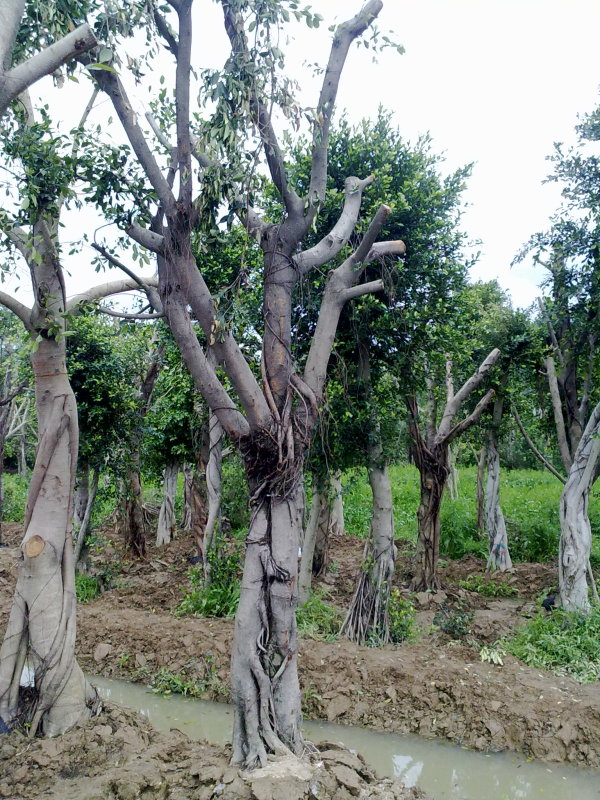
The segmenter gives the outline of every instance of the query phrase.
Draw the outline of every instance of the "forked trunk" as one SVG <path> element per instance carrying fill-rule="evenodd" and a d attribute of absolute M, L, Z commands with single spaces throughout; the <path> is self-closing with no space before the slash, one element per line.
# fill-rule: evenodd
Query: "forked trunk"
<path fill-rule="evenodd" d="M 489 547 L 489 554 L 487 564 L 487 570 L 498 570 L 505 571 L 512 568 L 512 562 L 509 551 L 506 526 L 499 499 L 500 483 L 500 459 L 494 434 L 490 433 L 487 456 L 487 465 L 488 471 L 486 489 L 485 512 L 485 521 Z"/>
<path fill-rule="evenodd" d="M 179 463 L 173 462 L 165 466 L 164 477 L 164 493 L 163 502 L 159 512 L 156 544 L 159 546 L 169 543 L 174 538 L 176 529 L 175 506 L 175 498 L 177 486 L 177 480 L 179 473 Z"/>
<path fill-rule="evenodd" d="M 96 694 L 89 686 L 74 656 L 76 617 L 72 538 L 72 502 L 78 445 L 78 430 L 75 400 L 66 374 L 64 344 L 49 338 L 42 339 L 32 358 L 36 387 L 39 441 L 35 465 L 30 484 L 21 550 L 22 560 L 7 629 L 0 653 L 0 716 L 10 725 L 18 721 L 21 713 L 28 710 L 21 707 L 19 685 L 23 668 L 27 659 L 35 674 L 36 701 L 31 711 L 29 733 L 33 736 L 39 727 L 46 736 L 60 734 L 91 714 L 88 704 Z"/>
<path fill-rule="evenodd" d="M 371 531 L 371 540 L 366 545 L 360 577 L 350 608 L 341 632 L 352 640 L 361 643 L 372 642 L 383 645 L 390 639 L 389 604 L 395 561 L 393 507 L 391 487 L 387 463 L 382 466 L 371 466 L 368 471 L 373 500 Z"/>
<path fill-rule="evenodd" d="M 568 611 L 576 611 L 587 614 L 590 610 L 587 577 L 592 537 L 588 513 L 589 493 L 595 479 L 597 462 L 600 455 L 600 441 L 597 437 L 600 429 L 600 403 L 595 409 L 582 436 L 561 496 L 560 513 L 561 535 L 559 549 L 559 585 L 562 605 Z"/>
<path fill-rule="evenodd" d="M 438 455 L 437 459 L 426 454 L 424 461 L 420 466 L 420 504 L 417 512 L 418 526 L 418 537 L 415 557 L 416 565 L 415 575 L 411 583 L 411 591 L 417 591 L 433 590 L 441 588 L 441 583 L 437 575 L 437 565 L 439 558 L 440 534 L 440 517 L 443 494 L 448 471 L 446 463 L 447 457 L 444 448 L 434 448 L 431 455 Z"/>
<path fill-rule="evenodd" d="M 290 489 L 286 498 L 262 491 L 253 500 L 239 604 L 236 618 L 232 658 L 232 688 L 234 705 L 233 762 L 250 768 L 267 764 L 267 753 L 281 753 L 291 751 L 300 756 L 304 746 L 301 730 L 300 692 L 297 669 L 297 639 L 295 614 L 297 586 L 298 552 L 302 527 L 302 492 L 298 484 Z"/>

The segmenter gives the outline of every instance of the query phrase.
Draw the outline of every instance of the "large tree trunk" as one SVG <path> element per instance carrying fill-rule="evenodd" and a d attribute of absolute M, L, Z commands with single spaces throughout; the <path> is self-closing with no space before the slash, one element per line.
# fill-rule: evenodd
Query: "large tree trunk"
<path fill-rule="evenodd" d="M 411 585 L 411 591 L 421 591 L 441 589 L 441 583 L 437 575 L 437 564 L 439 557 L 440 533 L 440 518 L 443 495 L 448 472 L 447 461 L 447 449 L 443 446 L 430 448 L 422 448 L 415 458 L 420 474 L 420 504 L 417 512 L 418 528 L 418 536 L 415 557 L 416 570 Z"/>
<path fill-rule="evenodd" d="M 591 528 L 588 513 L 589 493 L 595 478 L 598 459 L 600 455 L 600 441 L 597 437 L 600 429 L 600 403 L 594 410 L 579 443 L 560 501 L 560 513 L 561 535 L 559 549 L 559 585 L 562 605 L 566 610 L 588 613 L 590 609 L 587 576 L 591 546 Z"/>
<path fill-rule="evenodd" d="M 373 502 L 371 530 L 371 541 L 366 545 L 364 563 L 350 608 L 341 632 L 352 640 L 362 644 L 371 640 L 383 644 L 389 641 L 389 617 L 388 608 L 395 562 L 393 507 L 391 486 L 387 464 L 372 463 L 368 470 Z M 382 448 L 378 447 L 379 455 Z"/>
<path fill-rule="evenodd" d="M 160 509 L 158 519 L 156 544 L 159 546 L 169 543 L 174 537 L 176 528 L 175 507 L 175 498 L 177 486 L 177 480 L 180 469 L 178 462 L 173 462 L 166 465 L 164 473 L 164 493 L 163 502 Z"/>
<path fill-rule="evenodd" d="M 234 634 L 231 675 L 234 706 L 233 763 L 250 768 L 267 763 L 267 752 L 280 753 L 290 750 L 299 756 L 304 747 L 301 731 L 300 693 L 297 669 L 297 639 L 295 614 L 297 586 L 298 552 L 302 528 L 302 493 L 300 484 L 290 487 L 285 498 L 262 491 L 253 497 L 251 521 L 247 539 L 245 562 Z"/>
<path fill-rule="evenodd" d="M 497 447 L 495 433 L 491 431 L 488 445 L 487 458 L 487 466 L 488 472 L 487 477 L 485 511 L 485 520 L 489 546 L 489 554 L 486 569 L 506 571 L 512 568 L 512 562 L 509 551 L 507 533 L 505 522 L 499 499 L 500 485 L 500 459 Z"/>
<path fill-rule="evenodd" d="M 26 658 L 34 670 L 36 695 L 29 732 L 33 736 L 39 728 L 47 735 L 57 735 L 90 715 L 88 703 L 95 693 L 90 688 L 74 656 L 76 618 L 72 536 L 72 499 L 78 447 L 78 430 L 75 400 L 68 379 L 65 364 L 64 343 L 42 338 L 31 359 L 36 383 L 36 396 L 39 432 L 39 443 L 35 465 L 30 484 L 21 551 L 23 558 L 5 637 L 0 652 L 0 716 L 10 725 L 17 721 L 21 712 L 19 684 Z"/>

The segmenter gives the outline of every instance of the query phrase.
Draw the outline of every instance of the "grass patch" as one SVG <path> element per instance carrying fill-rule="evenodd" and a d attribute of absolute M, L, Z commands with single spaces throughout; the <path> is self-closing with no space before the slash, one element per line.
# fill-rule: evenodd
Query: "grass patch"
<path fill-rule="evenodd" d="M 99 595 L 101 590 L 101 582 L 99 577 L 81 573 L 75 575 L 75 582 L 77 602 L 81 603 L 85 603 L 89 602 Z"/>
<path fill-rule="evenodd" d="M 487 597 L 509 597 L 517 594 L 516 588 L 510 584 L 504 581 L 499 581 L 492 577 L 472 574 L 467 578 L 459 582 L 460 587 L 469 591 L 474 592 Z"/>
<path fill-rule="evenodd" d="M 325 601 L 326 593 L 322 588 L 312 592 L 304 605 L 296 610 L 296 617 L 298 633 L 307 638 L 334 640 L 338 635 L 343 621 L 340 612 Z"/>
<path fill-rule="evenodd" d="M 23 522 L 27 498 L 27 494 L 29 485 L 29 477 L 5 472 L 3 476 L 4 496 L 4 502 L 2 510 L 2 519 L 6 522 Z"/>
<path fill-rule="evenodd" d="M 242 568 L 241 557 L 241 548 L 236 541 L 233 551 L 225 540 L 218 538 L 216 544 L 209 556 L 211 581 L 207 587 L 204 583 L 204 572 L 203 564 L 188 570 L 188 578 L 191 588 L 185 595 L 179 607 L 175 612 L 176 616 L 191 615 L 202 617 L 219 617 L 230 618 L 235 616 L 240 596 L 240 584 Z"/>
<path fill-rule="evenodd" d="M 503 642 L 505 650 L 532 667 L 548 669 L 561 675 L 568 675 L 583 683 L 600 680 L 600 605 L 595 605 L 588 616 L 568 612 L 558 609 L 549 614 L 541 613 L 521 627 L 513 638 Z"/>

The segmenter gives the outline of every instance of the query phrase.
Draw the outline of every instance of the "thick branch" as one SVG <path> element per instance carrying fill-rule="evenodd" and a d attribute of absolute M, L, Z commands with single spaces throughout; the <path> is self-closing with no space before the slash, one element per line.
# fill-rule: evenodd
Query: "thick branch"
<path fill-rule="evenodd" d="M 34 332 L 35 329 L 31 322 L 31 318 L 32 310 L 18 301 L 12 296 L 0 290 L 0 303 L 16 315 L 24 325 L 29 332 Z"/>
<path fill-rule="evenodd" d="M 363 270 L 355 268 L 358 263 L 365 265 L 380 256 L 382 251 L 391 254 L 402 255 L 406 249 L 403 242 L 385 243 L 386 246 L 380 249 L 374 242 L 390 210 L 388 206 L 382 206 L 377 212 L 356 251 L 339 266 L 329 274 L 318 317 L 316 329 L 311 344 L 304 372 L 304 380 L 320 402 L 325 382 L 327 366 L 335 338 L 338 323 L 342 308 L 361 276 Z M 368 285 L 370 291 L 379 291 L 380 283 L 376 281 Z M 363 295 L 366 290 L 358 287 L 355 296 Z"/>
<path fill-rule="evenodd" d="M 344 206 L 338 220 L 330 232 L 321 241 L 311 248 L 298 254 L 294 257 L 294 261 L 300 273 L 305 275 L 311 268 L 321 266 L 327 263 L 338 254 L 348 241 L 354 230 L 359 214 L 363 190 L 373 182 L 375 176 L 371 175 L 365 179 L 361 180 L 353 176 L 346 178 Z"/>
<path fill-rule="evenodd" d="M 168 182 L 163 175 L 148 144 L 123 86 L 117 74 L 113 72 L 104 70 L 94 70 L 94 76 L 101 88 L 110 98 L 131 145 L 166 214 L 171 212 L 175 205 L 175 199 Z"/>
<path fill-rule="evenodd" d="M 178 43 L 166 19 L 155 8 L 153 14 L 155 23 L 160 34 L 167 44 L 167 47 L 176 58 L 178 54 Z"/>
<path fill-rule="evenodd" d="M 85 23 L 61 39 L 12 69 L 0 77 L 0 116 L 4 113 L 10 102 L 30 86 L 42 77 L 50 74 L 69 60 L 88 51 L 97 45 L 97 41 L 89 25 Z"/>
<path fill-rule="evenodd" d="M 259 97 L 254 83 L 251 107 L 251 112 L 262 142 L 269 171 L 272 179 L 283 200 L 288 215 L 297 215 L 303 211 L 303 203 L 294 190 L 289 186 L 285 168 L 285 161 L 272 124 L 271 117 L 262 97 Z M 250 60 L 250 55 L 242 15 L 234 9 L 234 3 L 225 2 L 223 6 L 225 28 L 231 44 L 232 52 L 239 58 L 246 62 Z"/>
<path fill-rule="evenodd" d="M 2 22 L 0 29 L 0 74 L 10 68 L 12 55 L 16 39 L 25 7 L 25 0 L 0 0 L 0 18 Z"/>
<path fill-rule="evenodd" d="M 164 304 L 166 316 L 171 330 L 197 388 L 229 436 L 235 440 L 249 434 L 251 428 L 222 385 L 199 343 L 185 306 L 185 301 L 179 289 L 174 287 L 165 297 Z"/>
<path fill-rule="evenodd" d="M 159 318 L 163 316 L 162 311 L 162 304 L 156 287 L 152 287 L 145 283 L 142 278 L 137 275 L 118 259 L 111 254 L 106 248 L 93 242 L 92 247 L 98 251 L 112 265 L 124 272 L 130 278 L 138 284 L 139 288 L 145 292 L 152 307 L 158 312 L 155 318 Z"/>
<path fill-rule="evenodd" d="M 157 254 L 162 254 L 164 251 L 164 237 L 161 235 L 141 226 L 134 222 L 127 228 L 126 232 L 135 242 Z"/>
<path fill-rule="evenodd" d="M 179 44 L 177 56 L 175 98 L 176 96 L 176 117 L 177 149 L 180 183 L 180 198 L 186 209 L 190 209 L 192 205 L 192 185 L 190 126 L 190 81 L 191 59 L 192 29 L 191 10 L 192 0 L 181 0 L 178 10 L 179 24 Z"/>
<path fill-rule="evenodd" d="M 469 396 L 482 382 L 485 376 L 496 362 L 500 355 L 500 351 L 497 349 L 492 350 L 477 370 L 463 385 L 446 404 L 438 430 L 437 437 L 438 441 L 446 440 L 450 431 L 453 420 L 462 404 Z"/>
<path fill-rule="evenodd" d="M 465 419 L 459 423 L 447 433 L 443 440 L 444 444 L 448 444 L 477 422 L 484 410 L 495 396 L 495 391 L 491 388 L 483 398 L 479 401 L 471 414 Z"/>
<path fill-rule="evenodd" d="M 164 313 L 136 313 L 118 312 L 105 306 L 100 306 L 98 310 L 103 313 L 114 317 L 126 319 L 147 320 L 159 319 L 164 318 Z"/>
<path fill-rule="evenodd" d="M 369 294 L 380 292 L 384 289 L 384 283 L 382 279 L 376 279 L 376 280 L 355 286 L 348 289 L 343 293 L 344 303 L 352 299 Z"/>
<path fill-rule="evenodd" d="M 514 417 L 518 427 L 527 444 L 537 459 L 557 478 L 564 484 L 566 483 L 566 478 L 561 475 L 535 445 L 525 429 L 514 402 L 511 404 Z"/>
<path fill-rule="evenodd" d="M 137 280 L 127 279 L 122 279 L 100 284 L 74 296 L 67 302 L 67 311 L 72 314 L 77 312 L 86 304 L 112 295 L 141 289 L 140 285 Z M 156 276 L 149 276 L 141 279 L 144 285 L 151 287 L 158 287 L 158 282 Z"/>
<path fill-rule="evenodd" d="M 351 19 L 339 25 L 335 33 L 316 111 L 316 119 L 313 131 L 311 176 L 309 192 L 309 198 L 313 206 L 313 216 L 318 203 L 324 200 L 327 177 L 327 156 L 330 128 L 341 75 L 349 49 L 353 41 L 363 33 L 379 13 L 383 5 L 382 0 L 369 0 L 359 13 Z"/>

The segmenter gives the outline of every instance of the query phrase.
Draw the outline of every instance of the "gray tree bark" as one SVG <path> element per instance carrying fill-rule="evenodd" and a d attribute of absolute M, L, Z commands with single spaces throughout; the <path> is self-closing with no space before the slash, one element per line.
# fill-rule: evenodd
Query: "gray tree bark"
<path fill-rule="evenodd" d="M 587 578 L 591 545 L 591 527 L 588 513 L 589 493 L 595 479 L 600 450 L 600 403 L 594 410 L 581 437 L 561 496 L 560 513 L 561 535 L 559 549 L 559 586 L 562 605 L 568 611 L 577 611 L 585 614 L 589 613 L 590 607 Z"/>
<path fill-rule="evenodd" d="M 178 462 L 172 462 L 166 465 L 164 472 L 164 492 L 163 501 L 159 512 L 156 543 L 158 547 L 168 543 L 174 539 L 176 529 L 175 506 L 175 498 L 180 467 Z"/>
<path fill-rule="evenodd" d="M 494 403 L 491 425 L 488 436 L 487 459 L 487 467 L 488 471 L 486 488 L 485 519 L 489 554 L 487 564 L 487 570 L 497 569 L 505 571 L 512 568 L 512 561 L 510 556 L 506 526 L 500 503 L 500 459 L 497 447 L 497 438 L 502 418 L 504 403 L 503 396 L 498 396 Z M 501 382 L 503 388 L 507 380 L 505 376 Z"/>

